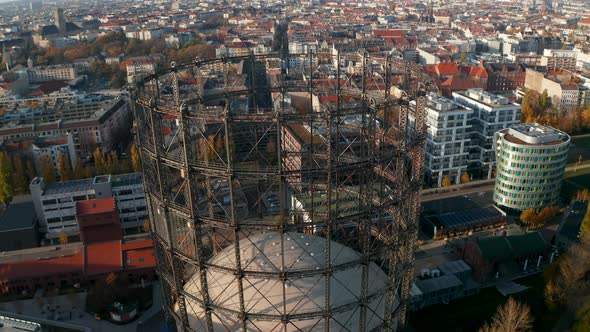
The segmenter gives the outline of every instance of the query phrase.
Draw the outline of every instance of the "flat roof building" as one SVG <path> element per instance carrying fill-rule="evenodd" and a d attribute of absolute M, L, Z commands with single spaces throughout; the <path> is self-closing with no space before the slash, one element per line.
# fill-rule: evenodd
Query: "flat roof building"
<path fill-rule="evenodd" d="M 515 125 L 496 133 L 494 139 L 497 153 L 498 171 L 496 179 L 494 195 L 494 203 L 501 208 L 505 209 L 509 212 L 519 212 L 529 208 L 538 209 L 558 203 L 560 191 L 565 172 L 570 141 L 570 136 L 563 132 L 551 127 L 533 123 Z"/>
<path fill-rule="evenodd" d="M 482 173 L 481 178 L 492 178 L 496 158 L 493 143 L 494 136 L 495 132 L 507 128 L 512 125 L 520 123 L 521 113 L 521 106 L 508 100 L 507 98 L 490 93 L 480 89 L 470 89 L 465 91 L 453 92 L 454 101 L 473 110 L 472 126 L 472 138 L 469 162 L 480 168 Z"/>
<path fill-rule="evenodd" d="M 124 234 L 134 234 L 142 231 L 143 225 L 147 217 L 147 210 L 141 173 L 130 173 L 118 175 L 104 175 L 86 179 L 51 184 L 47 184 L 41 176 L 36 178 L 31 182 L 30 187 L 37 216 L 40 225 L 41 231 L 46 232 L 47 239 L 56 239 L 62 232 L 72 236 L 80 234 L 76 214 L 76 204 L 81 201 L 104 198 L 114 198 Z"/>
<path fill-rule="evenodd" d="M 427 129 L 425 153 L 425 162 L 426 180 L 436 186 L 441 186 L 444 177 L 449 177 L 452 183 L 460 183 L 461 174 L 467 170 L 471 142 L 470 133 L 472 130 L 471 119 L 474 110 L 465 107 L 451 100 L 431 92 L 428 96 L 428 101 L 426 121 Z M 414 116 L 411 112 L 409 115 L 409 129 L 412 130 L 414 121 Z"/>

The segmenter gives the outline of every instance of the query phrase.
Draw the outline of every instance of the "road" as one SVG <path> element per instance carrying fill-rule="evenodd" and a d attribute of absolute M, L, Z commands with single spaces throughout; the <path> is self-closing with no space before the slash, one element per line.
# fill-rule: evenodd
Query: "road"
<path fill-rule="evenodd" d="M 494 190 L 495 179 L 486 179 L 463 184 L 454 185 L 446 187 L 433 189 L 423 189 L 421 192 L 421 201 L 424 202 L 463 195 L 478 192 Z M 581 164 L 583 165 L 569 166 L 564 170 L 567 172 L 577 171 L 581 169 L 590 168 L 590 164 Z"/>

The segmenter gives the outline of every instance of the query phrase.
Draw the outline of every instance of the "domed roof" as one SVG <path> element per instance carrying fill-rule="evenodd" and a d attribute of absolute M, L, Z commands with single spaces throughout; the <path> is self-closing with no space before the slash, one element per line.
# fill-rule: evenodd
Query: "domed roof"
<path fill-rule="evenodd" d="M 242 283 L 245 309 L 248 318 L 247 325 L 254 331 L 272 331 L 280 324 L 287 324 L 287 331 L 308 331 L 323 330 L 324 320 L 323 316 L 327 284 L 324 272 L 326 264 L 326 239 L 302 233 L 267 233 L 240 239 L 240 260 L 243 273 Z M 361 254 L 350 248 L 330 240 L 330 245 L 332 273 L 330 279 L 331 326 L 336 330 L 358 330 L 360 322 L 360 310 L 362 271 Z M 235 245 L 230 245 L 209 260 L 207 272 L 208 288 L 215 331 L 233 330 L 232 326 L 237 323 L 240 310 L 239 283 L 235 269 Z M 367 331 L 383 324 L 386 275 L 376 264 L 370 263 L 368 271 L 368 303 L 366 321 Z M 204 311 L 199 302 L 189 296 L 186 300 L 190 324 L 196 331 L 205 330 Z M 184 290 L 198 299 L 202 298 L 198 271 L 185 283 Z M 281 321 L 284 316 L 288 316 L 288 321 Z M 283 247 L 285 254 L 281 255 Z"/>

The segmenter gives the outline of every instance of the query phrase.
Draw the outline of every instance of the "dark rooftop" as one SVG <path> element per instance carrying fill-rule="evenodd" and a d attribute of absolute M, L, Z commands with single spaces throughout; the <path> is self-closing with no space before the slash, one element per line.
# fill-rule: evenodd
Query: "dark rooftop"
<path fill-rule="evenodd" d="M 24 228 L 32 228 L 35 223 L 35 211 L 31 196 L 29 194 L 24 196 L 16 196 L 9 205 L 6 211 L 3 212 L 0 217 L 0 232 L 5 231 L 9 231 Z"/>

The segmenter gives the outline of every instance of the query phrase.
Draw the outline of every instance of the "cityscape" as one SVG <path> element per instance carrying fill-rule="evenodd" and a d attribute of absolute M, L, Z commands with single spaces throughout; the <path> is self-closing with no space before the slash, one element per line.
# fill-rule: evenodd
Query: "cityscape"
<path fill-rule="evenodd" d="M 0 331 L 65 332 L 380 331 L 590 331 L 590 51 L 590 2 L 586 0 L 243 0 L 18 0 L 0 1 Z"/>

